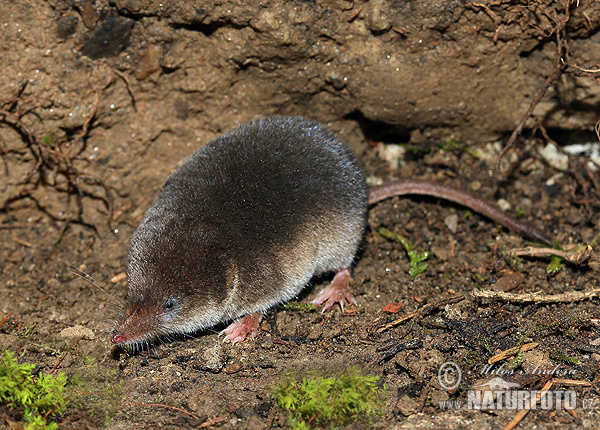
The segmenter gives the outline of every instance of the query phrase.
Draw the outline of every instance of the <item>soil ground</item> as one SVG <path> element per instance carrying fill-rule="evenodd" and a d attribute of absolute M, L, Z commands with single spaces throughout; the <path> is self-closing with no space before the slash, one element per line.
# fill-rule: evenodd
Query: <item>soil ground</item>
<path fill-rule="evenodd" d="M 528 137 L 503 156 L 499 171 L 494 167 L 502 145 L 545 80 L 537 66 L 549 67 L 556 48 L 522 31 L 527 53 L 507 50 L 517 32 L 517 19 L 488 10 L 504 33 L 503 49 L 491 44 L 475 54 L 520 58 L 496 75 L 475 101 L 498 93 L 498 102 L 464 113 L 451 89 L 430 92 L 423 105 L 412 105 L 410 90 L 400 109 L 410 105 L 414 116 L 395 122 L 372 106 L 397 103 L 384 98 L 386 88 L 360 86 L 380 76 L 378 68 L 364 69 L 358 59 L 399 34 L 406 45 L 420 31 L 459 34 L 465 19 L 484 19 L 485 9 L 438 16 L 419 30 L 407 20 L 402 28 L 372 1 L 354 9 L 349 1 L 334 4 L 346 14 L 335 34 L 326 33 L 337 17 L 320 10 L 321 33 L 301 46 L 298 41 L 318 27 L 314 22 L 287 28 L 277 18 L 291 10 L 282 5 L 226 12 L 229 3 L 215 3 L 205 10 L 177 2 L 167 8 L 152 2 L 30 1 L 1 6 L 3 79 L 0 83 L 2 180 L 0 186 L 0 316 L 11 315 L 0 330 L 0 345 L 47 373 L 55 368 L 82 382 L 79 401 L 57 420 L 61 428 L 198 428 L 274 428 L 285 423 L 286 414 L 276 408 L 268 387 L 287 373 L 315 370 L 331 376 L 354 365 L 381 377 L 387 388 L 386 410 L 376 423 L 358 422 L 348 428 L 503 428 L 516 414 L 515 410 L 479 411 L 464 408 L 467 388 L 498 375 L 526 390 L 540 389 L 550 377 L 586 381 L 584 386 L 567 387 L 577 392 L 577 411 L 534 410 L 521 425 L 543 428 L 595 428 L 599 410 L 600 316 L 597 298 L 579 300 L 570 295 L 599 289 L 598 265 L 561 264 L 559 272 L 548 275 L 549 258 L 509 257 L 507 251 L 524 245 L 523 239 L 466 209 L 430 198 L 394 198 L 376 205 L 369 210 L 369 226 L 354 269 L 352 286 L 358 305 L 344 313 L 337 307 L 325 313 L 277 308 L 268 311 L 257 339 L 234 345 L 223 343 L 216 333 L 223 327 L 156 345 L 131 356 L 108 343 L 116 300 L 126 298 L 126 279 L 111 280 L 124 271 L 129 239 L 168 175 L 198 148 L 221 132 L 253 117 L 276 113 L 305 115 L 323 122 L 356 151 L 372 183 L 399 177 L 435 179 L 473 192 L 547 232 L 564 247 L 585 243 L 598 244 L 600 229 L 599 171 L 583 156 L 557 156 L 568 163 L 560 165 L 539 154 L 552 136 L 558 143 L 593 141 L 599 103 L 595 79 L 568 75 L 550 90 L 551 100 L 541 107 L 548 129 L 526 129 Z M 420 250 L 430 250 L 427 271 L 411 279 L 406 250 L 376 232 L 382 226 L 405 236 Z M 582 52 L 594 52 L 598 28 L 588 29 L 581 10 L 595 22 L 599 8 L 584 4 L 574 12 L 571 33 Z M 523 343 L 540 344 L 522 355 L 522 364 L 511 374 L 500 363 L 486 371 L 483 366 L 493 354 Z M 553 302 L 477 298 L 472 292 L 509 291 L 518 294 L 539 292 L 560 297 Z M 450 360 L 461 366 L 463 378 L 458 390 L 444 391 L 438 381 L 438 368 Z M 307 304 L 331 278 L 314 279 L 297 300 Z M 440 301 L 431 311 L 384 330 L 378 330 L 399 317 Z M 525 91 L 524 100 L 502 94 L 504 78 L 528 76 L 505 91 Z M 294 3 L 297 22 L 312 20 L 308 3 Z M 445 57 L 446 64 L 473 67 L 473 59 L 458 55 Z M 352 52 L 354 38 L 367 35 L 374 44 Z M 0 427 L 19 419 L 16 412 L 1 409 Z M 494 28 L 482 27 L 464 36 L 493 38 Z M 88 273 L 109 295 L 72 273 L 77 269 Z M 417 339 L 413 347 L 385 356 L 397 343 Z M 441 401 L 462 400 L 463 408 L 443 411 Z M 442 8 L 437 2 L 423 2 L 411 12 L 418 15 L 428 6 Z M 345 80 L 348 64 L 363 71 Z M 447 50 L 459 39 L 441 38 Z M 399 304 L 395 314 L 384 310 L 388 304 Z M 481 59 L 481 71 L 493 60 Z M 542 30 L 553 21 L 536 23 Z M 430 109 L 426 119 L 417 112 Z M 463 137 L 457 148 L 450 142 Z"/>

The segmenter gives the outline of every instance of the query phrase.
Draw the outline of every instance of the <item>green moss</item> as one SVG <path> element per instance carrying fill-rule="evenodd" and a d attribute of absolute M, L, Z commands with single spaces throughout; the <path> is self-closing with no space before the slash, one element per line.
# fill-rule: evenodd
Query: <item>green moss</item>
<path fill-rule="evenodd" d="M 518 353 L 513 359 L 508 362 L 507 367 L 510 370 L 514 370 L 518 368 L 522 365 L 523 361 L 523 353 L 524 352 L 520 351 Z"/>
<path fill-rule="evenodd" d="M 464 152 L 469 155 L 475 159 L 480 159 L 481 155 L 475 151 L 460 143 L 456 141 L 452 140 L 448 140 L 441 142 L 438 146 L 439 150 L 449 151 Z"/>
<path fill-rule="evenodd" d="M 380 235 L 387 239 L 399 242 L 405 249 L 409 258 L 409 275 L 413 278 L 426 271 L 428 266 L 428 265 L 425 261 L 429 256 L 429 251 L 417 251 L 414 245 L 403 236 L 383 227 L 376 228 L 376 230 Z"/>
<path fill-rule="evenodd" d="M 563 266 L 562 262 L 564 258 L 554 255 L 556 256 L 552 256 L 551 260 L 546 269 L 547 274 L 549 275 L 553 275 L 557 274 L 561 270 Z"/>
<path fill-rule="evenodd" d="M 488 282 L 487 278 L 482 275 L 479 273 L 475 272 L 474 275 L 477 280 L 480 284 L 487 284 Z"/>
<path fill-rule="evenodd" d="M 416 157 L 420 157 L 427 154 L 431 153 L 431 149 L 429 148 L 421 147 L 414 145 L 410 145 L 410 144 L 405 146 L 406 151 Z"/>
<path fill-rule="evenodd" d="M 487 352 L 489 356 L 493 356 L 494 354 L 494 349 L 492 345 L 486 342 L 483 342 L 482 347 L 483 345 L 483 349 Z"/>
<path fill-rule="evenodd" d="M 18 337 L 22 340 L 33 337 L 36 333 L 37 329 L 37 322 L 34 322 L 24 328 L 22 332 L 18 333 Z"/>
<path fill-rule="evenodd" d="M 549 323 L 539 327 L 533 328 L 535 329 L 530 330 L 521 336 L 518 341 L 516 346 L 519 347 L 524 344 L 524 343 L 526 339 L 531 337 L 532 335 L 544 330 L 556 327 L 559 323 L 558 321 L 553 321 Z"/>
<path fill-rule="evenodd" d="M 578 360 L 572 357 L 570 357 L 560 352 L 556 351 L 550 354 L 550 358 L 556 361 L 557 361 L 570 365 L 574 365 L 578 364 Z"/>
<path fill-rule="evenodd" d="M 43 145 L 49 148 L 53 146 L 54 146 L 55 140 L 52 136 L 48 135 L 44 135 L 43 137 L 42 135 L 42 141 Z"/>
<path fill-rule="evenodd" d="M 289 411 L 289 422 L 294 429 L 309 429 L 311 425 L 324 425 L 334 427 L 365 419 L 372 420 L 381 415 L 386 400 L 385 387 L 381 388 L 377 386 L 379 376 L 365 374 L 355 366 L 339 377 L 306 376 L 302 378 L 292 375 L 285 376 L 283 382 L 271 388 L 277 406 Z"/>
<path fill-rule="evenodd" d="M 47 422 L 48 417 L 65 412 L 67 405 L 67 400 L 64 394 L 67 379 L 64 373 L 60 373 L 55 376 L 39 374 L 37 377 L 32 375 L 35 366 L 29 363 L 19 364 L 11 352 L 5 349 L 0 370 L 0 403 L 7 405 L 12 409 L 21 411 L 23 416 L 24 428 L 28 430 L 49 429 L 58 428 L 55 422 Z"/>

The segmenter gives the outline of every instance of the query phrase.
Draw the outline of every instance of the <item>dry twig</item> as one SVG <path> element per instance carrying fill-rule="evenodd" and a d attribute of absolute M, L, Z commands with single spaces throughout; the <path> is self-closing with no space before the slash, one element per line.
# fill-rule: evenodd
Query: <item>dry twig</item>
<path fill-rule="evenodd" d="M 462 301 L 465 297 L 462 295 L 457 296 L 442 300 L 434 303 L 430 303 L 411 313 L 406 315 L 404 315 L 397 319 L 376 330 L 377 333 L 380 333 L 388 329 L 404 322 L 411 319 L 416 316 L 424 316 L 428 314 L 435 309 L 440 308 L 446 305 L 456 303 Z"/>
<path fill-rule="evenodd" d="M 122 78 L 126 85 L 127 90 L 132 100 L 132 106 L 135 112 L 137 112 L 137 109 L 135 96 L 131 88 L 130 82 L 126 75 L 119 71 L 115 69 L 114 71 L 118 76 Z"/>
<path fill-rule="evenodd" d="M 486 290 L 480 291 L 473 291 L 472 295 L 477 298 L 498 299 L 513 302 L 558 303 L 569 303 L 593 298 L 600 295 L 600 289 L 596 289 L 592 290 L 579 292 L 575 291 L 568 292 L 561 294 L 547 295 L 540 292 L 516 294 L 512 293 L 498 292 Z"/>
<path fill-rule="evenodd" d="M 525 352 L 535 348 L 540 344 L 536 342 L 526 344 L 522 345 L 513 347 L 499 353 L 493 356 L 488 359 L 488 364 L 492 364 L 510 357 L 522 352 Z"/>
<path fill-rule="evenodd" d="M 579 266 L 584 265 L 589 262 L 593 254 L 593 248 L 588 244 L 587 244 L 573 251 L 564 251 L 551 248 L 543 248 L 533 247 L 517 248 L 509 251 L 508 254 L 512 256 L 520 256 L 541 257 L 558 256 L 571 263 Z"/>
<path fill-rule="evenodd" d="M 553 381 L 548 381 L 544 386 L 540 392 L 535 397 L 531 399 L 523 410 L 519 411 L 513 419 L 503 430 L 511 430 L 517 426 L 526 416 L 532 408 L 538 401 L 544 393 L 550 389 L 553 385 Z"/>

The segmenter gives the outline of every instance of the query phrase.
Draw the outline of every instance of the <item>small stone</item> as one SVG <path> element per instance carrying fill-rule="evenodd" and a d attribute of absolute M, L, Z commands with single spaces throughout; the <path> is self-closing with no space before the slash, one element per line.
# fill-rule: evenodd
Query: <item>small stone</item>
<path fill-rule="evenodd" d="M 389 2 L 385 0 L 371 0 L 368 4 L 368 12 L 367 23 L 368 27 L 372 32 L 379 33 L 383 32 L 387 30 L 391 27 L 390 13 L 390 9 Z"/>
<path fill-rule="evenodd" d="M 482 187 L 482 183 L 478 181 L 474 181 L 470 183 L 469 187 L 472 192 L 476 192 L 480 191 Z"/>
<path fill-rule="evenodd" d="M 272 349 L 274 345 L 271 335 L 266 335 L 260 344 L 261 347 L 265 349 Z"/>
<path fill-rule="evenodd" d="M 242 363 L 238 362 L 235 363 L 225 368 L 224 371 L 227 374 L 233 374 L 239 372 L 241 369 L 242 371 Z"/>
<path fill-rule="evenodd" d="M 538 152 L 546 162 L 558 170 L 563 171 L 568 170 L 569 158 L 566 154 L 559 152 L 557 148 L 554 144 L 549 143 L 544 147 L 538 149 Z"/>
<path fill-rule="evenodd" d="M 146 49 L 142 50 L 138 64 L 134 72 L 134 76 L 139 80 L 142 80 L 149 76 L 160 69 L 160 63 L 163 53 L 163 48 L 159 45 L 149 45 Z"/>
<path fill-rule="evenodd" d="M 454 320 L 460 320 L 462 316 L 462 312 L 459 306 L 455 305 L 446 305 L 444 309 L 445 312 L 445 316 L 449 319 Z"/>
<path fill-rule="evenodd" d="M 217 343 L 212 347 L 205 350 L 202 355 L 201 362 L 201 369 L 216 373 L 220 371 L 224 367 L 227 357 L 221 343 Z"/>
<path fill-rule="evenodd" d="M 516 272 L 502 276 L 493 287 L 493 291 L 498 291 L 507 292 L 515 288 L 524 281 L 525 277 L 522 273 Z"/>
<path fill-rule="evenodd" d="M 404 416 L 409 416 L 417 413 L 419 408 L 418 402 L 406 395 L 401 395 L 398 400 L 396 407 L 396 411 Z"/>
<path fill-rule="evenodd" d="M 458 215 L 454 214 L 446 217 L 445 216 L 444 222 L 445 224 L 452 233 L 456 233 L 458 225 Z"/>
<path fill-rule="evenodd" d="M 80 325 L 74 325 L 76 326 L 65 328 L 60 332 L 60 336 L 64 338 L 81 338 L 87 340 L 92 340 L 96 338 L 93 332 L 89 329 Z"/>
<path fill-rule="evenodd" d="M 498 199 L 497 202 L 498 207 L 503 211 L 506 211 L 504 212 L 511 210 L 512 206 L 507 200 L 503 199 Z"/>
<path fill-rule="evenodd" d="M 400 166 L 404 158 L 405 152 L 406 152 L 405 148 L 399 145 L 389 144 L 385 144 L 381 143 L 377 145 L 376 150 L 379 157 L 387 162 L 392 169 L 397 170 Z"/>

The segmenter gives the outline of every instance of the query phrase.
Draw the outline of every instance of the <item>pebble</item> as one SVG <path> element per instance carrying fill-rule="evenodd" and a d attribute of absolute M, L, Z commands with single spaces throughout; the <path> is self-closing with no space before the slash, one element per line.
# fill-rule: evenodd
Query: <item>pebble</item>
<path fill-rule="evenodd" d="M 76 326 L 66 328 L 61 331 L 60 336 L 64 338 L 74 338 L 78 337 L 87 340 L 92 340 L 96 338 L 93 332 L 89 329 L 80 325 L 74 325 Z"/>

